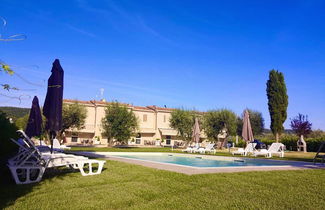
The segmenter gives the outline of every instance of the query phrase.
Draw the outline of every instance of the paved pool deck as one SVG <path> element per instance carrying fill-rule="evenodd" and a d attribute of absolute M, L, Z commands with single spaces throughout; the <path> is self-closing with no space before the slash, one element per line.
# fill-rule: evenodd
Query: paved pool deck
<path fill-rule="evenodd" d="M 102 158 L 110 160 L 119 161 L 127 163 L 134 164 L 157 169 L 162 170 L 166 170 L 189 175 L 197 174 L 220 173 L 246 172 L 249 171 L 263 171 L 286 170 L 294 170 L 317 169 L 325 169 L 325 165 L 315 165 L 311 162 L 276 160 L 268 159 L 264 159 L 270 161 L 283 162 L 284 165 L 262 166 L 248 166 L 226 167 L 197 167 L 168 163 L 164 163 L 152 161 L 135 159 L 120 157 L 116 155 L 121 155 L 130 154 L 130 152 L 125 153 L 123 152 L 73 152 L 76 154 L 82 155 L 95 158 Z M 170 155 L 197 157 L 205 158 L 210 159 L 217 159 L 222 160 L 223 158 L 228 159 L 245 159 L 245 157 L 239 157 L 241 156 L 233 157 L 212 156 L 204 155 L 182 154 L 175 153 L 171 153 Z M 143 154 L 158 154 L 156 153 L 140 153 Z M 132 154 L 140 154 L 138 151 Z M 170 153 L 163 153 L 168 154 Z"/>

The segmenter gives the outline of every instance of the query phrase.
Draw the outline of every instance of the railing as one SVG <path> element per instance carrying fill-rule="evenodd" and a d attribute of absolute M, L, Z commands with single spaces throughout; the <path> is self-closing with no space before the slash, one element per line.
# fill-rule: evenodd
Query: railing
<path fill-rule="evenodd" d="M 75 129 L 67 129 L 70 131 L 82 131 L 95 132 L 95 125 L 93 124 L 86 124 L 80 129 L 79 130 L 74 128 Z"/>

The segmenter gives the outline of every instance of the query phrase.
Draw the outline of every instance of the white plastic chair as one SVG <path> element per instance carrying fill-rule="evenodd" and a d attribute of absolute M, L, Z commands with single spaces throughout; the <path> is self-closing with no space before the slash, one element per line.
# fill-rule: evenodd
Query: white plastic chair
<path fill-rule="evenodd" d="M 208 144 L 205 148 L 202 147 L 197 149 L 197 152 L 203 154 L 207 153 L 206 152 L 215 154 L 216 153 L 216 149 L 214 148 L 215 144 L 213 143 Z"/>
<path fill-rule="evenodd" d="M 264 156 L 270 158 L 272 157 L 272 154 L 276 154 L 280 156 L 278 157 L 284 157 L 284 151 L 285 145 L 281 143 L 272 143 L 272 144 L 269 148 L 268 150 L 264 149 L 263 149 L 259 151 L 256 151 L 252 154 L 256 157 L 257 156 Z"/>
<path fill-rule="evenodd" d="M 236 151 L 233 151 L 232 154 L 234 155 L 238 154 L 237 155 L 239 154 L 245 156 L 246 156 L 250 153 L 254 153 L 255 149 L 256 150 L 255 148 L 257 144 L 258 143 L 249 143 L 245 148 L 244 150 L 244 148 L 240 148 Z"/>
<path fill-rule="evenodd" d="M 46 168 L 64 166 L 80 170 L 81 174 L 84 176 L 100 174 L 102 170 L 103 166 L 106 161 L 100 160 L 91 160 L 86 157 L 67 154 L 61 153 L 48 153 L 50 152 L 41 153 L 35 145 L 23 131 L 18 131 L 21 136 L 23 137 L 22 144 L 12 139 L 19 147 L 19 152 L 14 157 L 9 160 L 7 165 L 9 168 L 16 183 L 17 184 L 26 184 L 38 182 L 41 180 Z M 93 170 L 95 164 L 98 164 L 98 168 L 97 171 Z M 87 172 L 83 169 L 87 164 L 89 171 Z"/>
<path fill-rule="evenodd" d="M 66 150 L 64 149 L 70 150 L 71 148 L 72 147 L 68 147 L 65 145 L 60 145 L 59 141 L 57 140 L 59 139 L 53 139 L 53 148 L 57 150 Z"/>

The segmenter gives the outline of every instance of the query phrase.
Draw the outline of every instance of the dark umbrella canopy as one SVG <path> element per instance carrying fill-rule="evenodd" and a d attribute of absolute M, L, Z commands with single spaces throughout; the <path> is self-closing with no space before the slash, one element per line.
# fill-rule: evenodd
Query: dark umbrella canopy
<path fill-rule="evenodd" d="M 27 124 L 26 130 L 25 131 L 26 135 L 30 137 L 30 138 L 34 136 L 38 136 L 41 134 L 42 128 L 42 117 L 38 99 L 36 95 L 33 99 L 28 121 Z"/>
<path fill-rule="evenodd" d="M 44 104 L 43 111 L 44 116 L 47 118 L 46 127 L 46 129 L 53 133 L 58 131 L 62 129 L 62 111 L 63 89 L 63 82 L 64 72 L 62 68 L 58 59 L 56 59 L 53 64 L 52 70 L 51 71 L 52 73 L 48 80 L 48 85 L 46 97 Z"/>
<path fill-rule="evenodd" d="M 244 113 L 243 124 L 242 135 L 243 139 L 247 142 L 253 141 L 254 139 L 251 125 L 249 115 L 249 113 L 246 109 Z"/>

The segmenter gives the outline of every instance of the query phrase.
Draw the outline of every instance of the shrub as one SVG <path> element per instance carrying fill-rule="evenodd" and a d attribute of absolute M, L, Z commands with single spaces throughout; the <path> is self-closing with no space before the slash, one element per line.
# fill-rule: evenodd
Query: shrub
<path fill-rule="evenodd" d="M 0 183 L 5 182 L 7 182 L 9 177 L 10 177 L 9 173 L 10 173 L 6 165 L 7 163 L 8 158 L 13 155 L 16 151 L 17 150 L 17 146 L 12 142 L 11 142 L 10 138 L 13 138 L 17 139 L 18 137 L 17 132 L 16 134 L 17 127 L 8 120 L 6 114 L 0 111 L 0 163 Z"/>
<path fill-rule="evenodd" d="M 297 142 L 299 138 L 295 135 L 282 135 L 281 138 L 281 143 L 283 143 L 286 147 L 287 150 L 296 151 L 297 149 Z M 325 136 L 317 136 L 319 137 L 310 138 L 306 138 L 305 140 L 307 144 L 307 151 L 310 152 L 316 152 L 320 146 L 323 141 L 325 141 Z M 270 145 L 276 141 L 267 137 L 262 137 L 258 138 L 258 137 L 255 139 L 259 139 L 259 140 L 267 145 Z"/>

